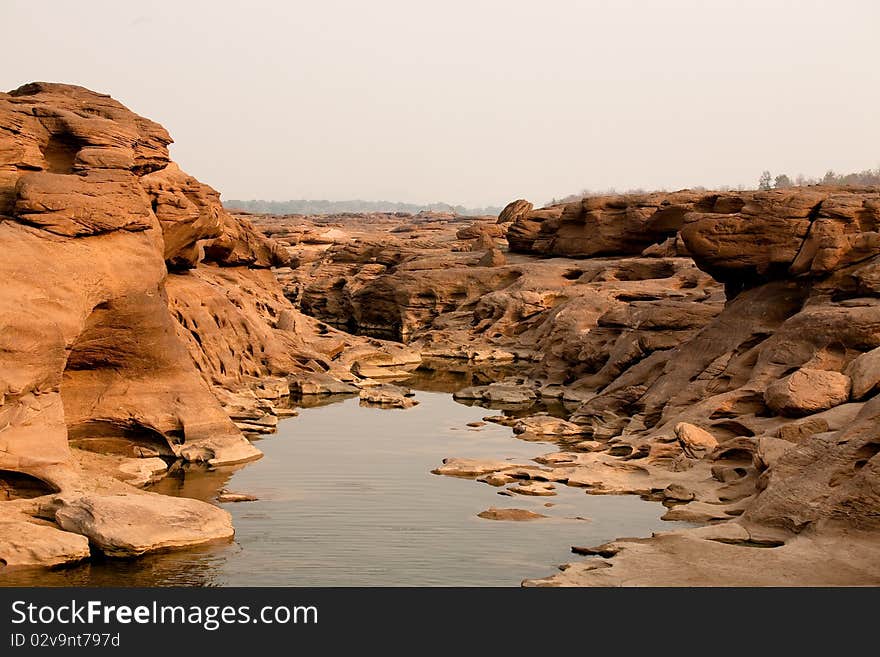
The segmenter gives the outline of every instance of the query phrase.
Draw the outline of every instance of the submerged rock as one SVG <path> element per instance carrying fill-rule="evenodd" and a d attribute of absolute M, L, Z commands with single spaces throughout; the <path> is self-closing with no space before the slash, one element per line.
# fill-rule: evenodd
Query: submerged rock
<path fill-rule="evenodd" d="M 234 503 L 252 501 L 257 501 L 258 497 L 248 494 L 231 491 L 224 489 L 218 493 L 217 500 L 220 503 Z"/>
<path fill-rule="evenodd" d="M 361 405 L 371 405 L 392 408 L 399 408 L 403 409 L 410 408 L 420 403 L 413 398 L 412 390 L 391 384 L 381 384 L 363 388 L 360 392 Z"/>

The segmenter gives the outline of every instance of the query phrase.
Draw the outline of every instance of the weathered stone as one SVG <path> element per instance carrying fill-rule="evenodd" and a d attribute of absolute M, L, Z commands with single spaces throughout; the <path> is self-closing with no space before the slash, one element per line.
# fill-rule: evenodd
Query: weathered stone
<path fill-rule="evenodd" d="M 779 414 L 789 416 L 802 416 L 822 411 L 846 402 L 849 397 L 851 386 L 850 378 L 838 372 L 802 368 L 797 371 L 771 384 L 764 395 L 768 408 Z"/>
<path fill-rule="evenodd" d="M 687 455 L 695 458 L 699 458 L 715 449 L 718 444 L 717 439 L 707 431 L 689 423 L 681 422 L 675 426 L 675 433 L 681 447 Z"/>
<path fill-rule="evenodd" d="M 695 493 L 682 485 L 678 484 L 671 484 L 663 490 L 663 495 L 664 499 L 668 500 L 686 502 L 693 500 L 695 497 Z"/>
<path fill-rule="evenodd" d="M 412 392 L 405 388 L 391 384 L 381 384 L 365 388 L 360 391 L 360 399 L 362 404 L 404 409 L 413 407 L 420 402 L 412 398 Z"/>

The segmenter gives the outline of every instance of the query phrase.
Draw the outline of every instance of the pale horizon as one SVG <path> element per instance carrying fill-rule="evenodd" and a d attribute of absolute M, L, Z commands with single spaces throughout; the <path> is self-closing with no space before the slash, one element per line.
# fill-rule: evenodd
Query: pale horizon
<path fill-rule="evenodd" d="M 761 170 L 820 178 L 828 168 L 843 174 L 880 165 L 880 126 L 874 117 L 880 94 L 876 79 L 880 9 L 874 2 L 716 2 L 548 2 L 539 7 L 480 1 L 429 6 L 386 0 L 371 3 L 323 2 L 318 6 L 255 2 L 242 9 L 229 2 L 129 4 L 93 1 L 55 5 L 11 0 L 0 11 L 8 27 L 7 42 L 13 54 L 0 79 L 3 91 L 36 80 L 77 84 L 109 94 L 136 112 L 164 125 L 175 140 L 171 154 L 183 169 L 222 192 L 223 199 L 329 199 L 500 206 L 520 196 L 539 204 L 587 189 L 755 187 Z"/>

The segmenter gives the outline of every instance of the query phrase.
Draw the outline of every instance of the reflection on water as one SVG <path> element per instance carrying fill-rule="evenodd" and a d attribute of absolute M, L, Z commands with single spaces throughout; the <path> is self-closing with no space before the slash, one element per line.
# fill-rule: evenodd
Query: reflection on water
<path fill-rule="evenodd" d="M 631 496 L 589 496 L 579 489 L 558 485 L 556 497 L 499 496 L 497 488 L 469 480 L 429 474 L 447 456 L 525 460 L 555 449 L 553 445 L 517 440 L 506 427 L 490 424 L 475 430 L 464 426 L 486 414 L 485 409 L 456 404 L 448 393 L 420 391 L 416 408 L 402 410 L 364 408 L 355 397 L 332 405 L 303 409 L 299 417 L 280 422 L 279 432 L 260 441 L 265 458 L 245 466 L 211 469 L 179 467 L 152 490 L 212 501 L 221 488 L 258 495 L 259 501 L 221 505 L 232 513 L 237 533 L 233 542 L 130 560 L 99 560 L 87 565 L 49 572 L 6 571 L 0 582 L 7 585 L 223 586 L 228 585 L 516 585 L 523 579 L 551 574 L 556 564 L 571 560 L 570 545 L 596 545 L 618 536 L 646 535 L 672 526 L 659 520 L 663 506 Z M 490 506 L 528 509 L 551 517 L 523 523 L 479 519 L 476 514 Z"/>
<path fill-rule="evenodd" d="M 467 387 L 486 385 L 521 373 L 522 368 L 521 364 L 511 362 L 492 365 L 483 364 L 475 365 L 466 361 L 459 361 L 451 359 L 435 359 L 423 361 L 419 368 L 414 371 L 410 377 L 399 383 L 423 391 L 454 393 Z M 564 402 L 560 399 L 542 398 L 523 404 L 516 404 L 460 399 L 458 403 L 470 406 L 481 406 L 486 409 L 500 411 L 504 414 L 513 417 L 522 417 L 541 412 L 545 412 L 553 416 L 568 419 L 578 406 L 580 402 Z"/>
<path fill-rule="evenodd" d="M 514 363 L 486 364 L 475 365 L 469 362 L 452 359 L 428 359 L 422 361 L 421 365 L 402 383 L 416 389 L 433 392 L 441 392 L 452 393 L 465 387 L 483 385 L 498 381 L 506 377 L 516 375 L 521 366 L 517 368 Z"/>

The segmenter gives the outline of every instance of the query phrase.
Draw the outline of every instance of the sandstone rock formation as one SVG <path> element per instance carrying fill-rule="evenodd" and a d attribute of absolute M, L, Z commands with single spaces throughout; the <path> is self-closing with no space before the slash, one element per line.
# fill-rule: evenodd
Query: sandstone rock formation
<path fill-rule="evenodd" d="M 477 514 L 481 518 L 490 520 L 505 521 L 529 521 L 544 518 L 547 516 L 524 509 L 491 507 Z"/>
<path fill-rule="evenodd" d="M 269 268 L 288 264 L 287 251 L 223 209 L 217 192 L 181 171 L 167 156 L 171 138 L 162 127 L 131 112 L 110 97 L 70 85 L 34 83 L 0 95 L 0 272 L 0 487 L 8 501 L 0 503 L 0 517 L 8 529 L 32 522 L 21 534 L 34 537 L 35 548 L 25 553 L 16 541 L 0 540 L 0 560 L 8 565 L 58 563 L 83 559 L 82 534 L 107 554 L 137 554 L 231 536 L 227 514 L 205 503 L 177 500 L 159 501 L 127 484 L 107 485 L 104 475 L 143 485 L 161 470 L 155 459 L 228 464 L 256 458 L 260 455 L 239 429 L 274 427 L 274 400 L 289 397 L 289 375 L 302 384 L 310 375 L 357 382 L 349 355 L 370 363 L 382 356 L 389 365 L 417 364 L 418 356 L 399 346 L 386 351 L 381 343 L 344 335 L 296 311 L 284 297 Z M 79 458 L 83 449 L 114 457 L 117 468 L 102 460 Z M 91 493 L 110 486 L 113 495 Z"/>
<path fill-rule="evenodd" d="M 880 400 L 880 190 L 821 186 L 754 192 L 687 191 L 593 197 L 537 210 L 522 198 L 508 205 L 497 219 L 436 213 L 284 217 L 229 214 L 215 191 L 181 171 L 168 157 L 169 134 L 106 96 L 73 86 L 34 83 L 0 96 L 0 311 L 0 559 L 8 566 L 60 564 L 88 558 L 88 545 L 112 555 L 127 555 L 227 538 L 232 532 L 226 512 L 204 503 L 162 498 L 138 489 L 178 461 L 233 463 L 260 456 L 245 436 L 274 430 L 290 395 L 360 393 L 364 404 L 411 405 L 405 390 L 382 381 L 404 376 L 423 359 L 441 372 L 457 362 L 487 369 L 455 393 L 460 401 L 504 409 L 508 415 L 486 418 L 513 428 L 521 439 L 558 443 L 531 463 L 450 457 L 433 472 L 494 485 L 502 495 L 551 495 L 563 484 L 599 494 L 634 493 L 667 505 L 666 519 L 702 524 L 697 528 L 577 549 L 595 557 L 533 584 L 880 584 Z M 515 510 L 489 509 L 483 517 L 500 518 Z"/>
<path fill-rule="evenodd" d="M 349 238 L 330 245 L 281 278 L 287 296 L 307 312 L 333 325 L 400 338 L 429 358 L 509 363 L 508 377 L 459 390 L 456 398 L 497 407 L 522 409 L 560 399 L 568 410 L 565 424 L 522 419 L 519 436 L 553 437 L 565 450 L 538 458 L 539 467 L 451 458 L 434 471 L 502 486 L 520 478 L 586 487 L 590 492 L 639 494 L 668 504 L 666 519 L 718 524 L 717 534 L 678 531 L 637 551 L 632 547 L 606 551 L 610 567 L 569 568 L 548 583 L 670 582 L 674 580 L 636 574 L 649 555 L 660 563 L 678 549 L 683 563 L 695 553 L 741 555 L 743 567 L 729 564 L 703 580 L 772 581 L 747 575 L 755 544 L 780 546 L 776 557 L 763 546 L 758 561 L 780 564 L 831 550 L 831 559 L 845 560 L 847 537 L 858 531 L 858 570 L 866 583 L 877 581 L 877 571 L 866 558 L 879 525 L 876 352 L 880 345 L 880 252 L 877 189 L 811 187 L 763 192 L 680 192 L 586 198 L 566 205 L 535 209 L 523 199 L 509 204 L 499 219 L 510 245 L 502 264 L 475 260 L 459 238 L 477 233 L 448 225 L 426 231 L 414 226 L 405 240 L 375 239 L 377 229 L 349 224 Z M 853 582 L 857 576 L 833 576 L 826 569 L 804 581 Z M 675 570 L 683 583 L 694 579 Z"/>

